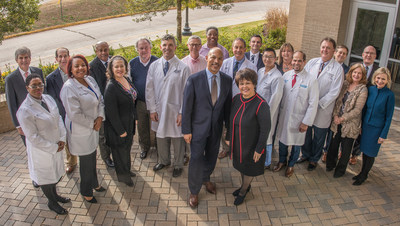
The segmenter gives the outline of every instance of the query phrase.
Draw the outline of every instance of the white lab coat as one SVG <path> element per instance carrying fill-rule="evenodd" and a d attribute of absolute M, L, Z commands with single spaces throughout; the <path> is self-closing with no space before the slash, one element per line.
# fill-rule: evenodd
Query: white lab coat
<path fill-rule="evenodd" d="M 26 138 L 26 142 L 28 162 L 28 166 L 31 179 L 39 185 L 53 184 L 58 182 L 64 173 L 64 159 L 62 151 L 58 152 L 58 142 L 61 141 L 66 142 L 66 133 L 63 121 L 60 115 L 55 101 L 51 96 L 44 94 L 41 96 L 48 107 L 49 111 L 48 111 L 38 102 L 31 96 L 28 94 L 26 98 L 20 107 L 16 114 L 21 127 L 25 134 Z"/>
<path fill-rule="evenodd" d="M 100 116 L 105 120 L 103 96 L 102 96 L 99 88 L 95 80 L 90 76 L 85 76 L 85 80 L 95 93 L 93 92 L 73 78 L 68 79 L 64 84 L 60 93 L 60 97 L 64 106 L 66 112 L 65 123 L 69 148 L 71 154 L 79 156 L 87 155 L 92 153 L 97 149 L 99 138 L 99 132 L 93 129 L 95 119 Z"/>
<path fill-rule="evenodd" d="M 234 56 L 224 60 L 220 70 L 233 78 L 232 91 L 232 96 L 233 98 L 236 94 L 240 93 L 238 86 L 236 84 L 235 79 L 235 75 L 233 75 L 234 61 L 235 56 L 234 58 Z M 257 71 L 257 67 L 250 61 L 245 57 L 243 58 L 245 59 L 244 61 L 240 67 L 238 71 L 243 69 L 248 68 L 254 70 L 256 73 Z"/>
<path fill-rule="evenodd" d="M 267 142 L 267 145 L 272 144 L 273 140 L 272 139 L 277 123 L 278 115 L 279 111 L 279 107 L 283 93 L 284 80 L 281 73 L 276 66 L 265 75 L 265 67 L 261 68 L 258 72 L 257 93 L 263 97 L 267 102 L 270 108 L 271 124 L 271 128 Z"/>
<path fill-rule="evenodd" d="M 159 121 L 157 122 L 151 122 L 151 129 L 156 132 L 156 137 L 161 138 L 169 137 L 174 138 L 182 137 L 181 126 L 177 126 L 176 122 L 178 114 L 181 114 L 181 110 L 183 102 L 183 94 L 186 81 L 190 74 L 190 68 L 175 56 L 169 60 L 169 69 L 166 75 L 164 77 L 163 68 L 163 63 L 165 60 L 163 57 L 155 61 L 150 65 L 147 76 L 146 85 L 146 101 L 147 109 L 152 113 L 157 112 Z"/>
<path fill-rule="evenodd" d="M 300 146 L 304 144 L 306 132 L 300 133 L 299 128 L 301 123 L 312 126 L 317 112 L 319 91 L 318 82 L 315 78 L 304 70 L 297 74 L 296 83 L 292 89 L 292 81 L 295 73 L 294 70 L 290 70 L 283 75 L 284 85 L 283 95 L 280 107 L 278 128 L 277 131 L 277 136 L 280 142 L 286 145 L 293 145 Z"/>
<path fill-rule="evenodd" d="M 314 121 L 313 125 L 319 128 L 327 128 L 331 125 L 332 114 L 335 104 L 336 99 L 339 95 L 343 82 L 344 74 L 343 67 L 337 62 L 332 58 L 329 62 L 325 67 L 319 76 L 318 75 L 319 69 L 322 62 L 321 57 L 310 60 L 305 67 L 304 70 L 308 71 L 314 78 L 318 79 L 319 87 L 319 101 L 317 114 Z"/>

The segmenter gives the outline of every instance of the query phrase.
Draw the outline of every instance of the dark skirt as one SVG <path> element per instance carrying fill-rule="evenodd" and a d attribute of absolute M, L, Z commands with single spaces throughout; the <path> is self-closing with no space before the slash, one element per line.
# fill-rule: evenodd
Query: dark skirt
<path fill-rule="evenodd" d="M 381 146 L 381 144 L 378 144 L 378 140 L 382 131 L 383 127 L 377 127 L 371 126 L 365 123 L 364 122 L 362 129 L 361 139 L 360 146 L 360 150 L 365 154 L 370 157 L 376 157 L 378 153 Z"/>
<path fill-rule="evenodd" d="M 255 150 L 252 150 L 242 149 L 242 160 L 240 163 L 240 151 L 239 146 L 240 148 L 239 141 L 241 139 L 234 139 L 235 144 L 234 145 L 233 154 L 232 152 L 233 160 L 233 165 L 235 169 L 247 176 L 256 176 L 263 175 L 264 173 L 264 164 L 266 157 L 265 150 L 264 152 L 257 163 L 255 163 L 253 158 Z"/>

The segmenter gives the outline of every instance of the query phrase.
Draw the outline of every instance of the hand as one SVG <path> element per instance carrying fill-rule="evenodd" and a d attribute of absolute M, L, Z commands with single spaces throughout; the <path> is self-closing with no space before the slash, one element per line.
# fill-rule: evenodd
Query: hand
<path fill-rule="evenodd" d="M 119 136 L 122 138 L 127 136 L 127 132 L 125 132 Z"/>
<path fill-rule="evenodd" d="M 384 139 L 380 137 L 379 136 L 378 143 L 379 144 L 385 143 L 383 142 L 387 139 Z"/>
<path fill-rule="evenodd" d="M 24 133 L 21 127 L 18 127 L 17 130 L 20 135 L 24 136 Z"/>
<path fill-rule="evenodd" d="M 95 119 L 93 128 L 95 131 L 99 131 L 100 130 L 103 118 L 99 116 L 100 117 L 98 117 Z"/>
<path fill-rule="evenodd" d="M 150 115 L 151 121 L 158 122 L 159 118 L 158 120 L 158 116 L 157 112 L 153 112 L 155 113 L 150 113 Z"/>
<path fill-rule="evenodd" d="M 192 135 L 193 134 L 184 134 L 184 139 L 187 144 L 190 144 L 191 143 Z"/>
<path fill-rule="evenodd" d="M 58 148 L 57 152 L 59 152 L 63 150 L 65 146 L 65 142 L 61 141 L 60 141 L 56 144 L 58 144 Z"/>
<path fill-rule="evenodd" d="M 301 123 L 299 127 L 299 132 L 303 133 L 307 131 L 308 127 L 308 125 Z"/>
<path fill-rule="evenodd" d="M 230 141 L 226 140 L 225 141 L 226 145 L 229 146 L 230 145 Z"/>
<path fill-rule="evenodd" d="M 340 124 L 339 117 L 338 116 L 334 116 L 334 122 L 337 126 L 338 125 Z"/>
<path fill-rule="evenodd" d="M 181 126 L 182 119 L 182 115 L 180 114 L 178 114 L 176 122 L 178 127 Z"/>
<path fill-rule="evenodd" d="M 256 152 L 254 152 L 254 154 L 253 158 L 255 163 L 258 162 L 261 156 L 262 155 Z"/>

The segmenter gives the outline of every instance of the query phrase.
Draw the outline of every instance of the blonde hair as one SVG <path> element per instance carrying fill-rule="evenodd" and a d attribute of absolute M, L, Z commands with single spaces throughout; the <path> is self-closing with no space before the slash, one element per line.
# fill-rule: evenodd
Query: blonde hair
<path fill-rule="evenodd" d="M 375 79 L 377 75 L 382 74 L 386 74 L 387 76 L 387 81 L 388 81 L 386 86 L 389 88 L 391 87 L 392 82 L 391 78 L 391 74 L 390 70 L 385 67 L 382 67 L 378 69 L 374 72 L 371 82 L 373 85 L 377 85 L 375 83 Z"/>

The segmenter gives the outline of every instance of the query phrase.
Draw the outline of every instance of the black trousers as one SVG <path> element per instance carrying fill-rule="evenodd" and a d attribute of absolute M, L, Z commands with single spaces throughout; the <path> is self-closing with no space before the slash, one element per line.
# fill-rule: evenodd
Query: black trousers
<path fill-rule="evenodd" d="M 79 156 L 80 168 L 80 175 L 81 179 L 80 186 L 80 191 L 83 196 L 92 197 L 93 195 L 93 189 L 98 187 L 99 186 L 97 177 L 96 160 L 96 150 L 92 153 L 87 155 L 81 156 Z"/>
<path fill-rule="evenodd" d="M 127 182 L 131 181 L 130 173 L 131 167 L 131 154 L 130 156 L 131 147 L 130 145 L 126 145 L 116 148 L 112 147 L 111 150 L 112 156 L 114 161 L 116 173 L 118 178 L 118 181 L 123 182 Z"/>
<path fill-rule="evenodd" d="M 362 181 L 365 181 L 368 177 L 368 175 L 374 163 L 375 159 L 375 157 L 370 157 L 363 153 L 362 158 L 362 169 L 359 175 L 358 174 L 358 179 Z"/>
<path fill-rule="evenodd" d="M 338 124 L 337 131 L 338 131 L 335 136 L 333 136 L 328 150 L 326 163 L 326 167 L 327 169 L 331 168 L 335 168 L 335 175 L 341 176 L 345 174 L 350 157 L 355 139 L 346 137 L 344 138 L 341 137 L 341 130 L 342 126 Z M 338 162 L 338 153 L 340 145 L 341 145 L 342 149 L 342 153 L 341 157 Z"/>
<path fill-rule="evenodd" d="M 55 184 L 40 185 L 40 187 L 47 198 L 49 202 L 49 205 L 58 205 L 57 200 L 58 195 L 56 191 L 56 184 L 54 183 Z"/>

